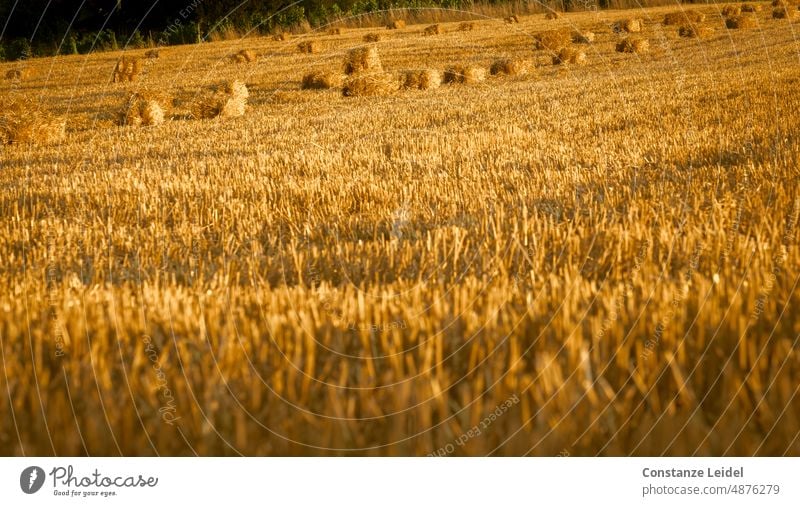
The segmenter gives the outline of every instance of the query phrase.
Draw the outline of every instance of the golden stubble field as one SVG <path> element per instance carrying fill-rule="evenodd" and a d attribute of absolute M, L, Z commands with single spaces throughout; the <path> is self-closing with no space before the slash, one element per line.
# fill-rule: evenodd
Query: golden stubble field
<path fill-rule="evenodd" d="M 499 57 L 526 57 L 534 64 L 528 75 L 486 78 L 483 82 L 373 97 L 343 97 L 338 90 L 299 90 L 304 73 L 340 70 L 345 53 L 375 29 L 346 29 L 342 35 L 305 35 L 283 42 L 262 38 L 164 48 L 135 83 L 110 83 L 118 53 L 30 60 L 30 78 L 0 82 L 0 96 L 25 95 L 67 121 L 66 140 L 53 145 L 12 145 L 0 147 L 0 425 L 0 453 L 7 455 L 429 455 L 800 455 L 798 242 L 798 127 L 800 100 L 800 22 L 773 18 L 766 3 L 754 29 L 727 30 L 718 5 L 701 6 L 713 33 L 702 39 L 679 38 L 676 26 L 660 25 L 670 8 L 524 17 L 518 25 L 480 19 L 472 32 L 454 32 L 458 23 L 444 23 L 445 34 L 422 37 L 423 25 L 382 32 L 379 54 L 387 71 L 490 64 Z M 185 105 L 201 88 L 231 79 L 244 81 L 251 95 L 243 118 L 189 119 Z M 584 65 L 552 66 L 548 52 L 532 50 L 534 34 L 562 25 L 596 32 Z M 119 127 L 112 121 L 129 91 L 157 91 L 178 98 L 170 120 L 154 127 Z M 639 54 L 616 53 L 611 21 L 639 16 L 651 51 Z M 258 63 L 233 64 L 227 56 L 246 47 L 259 53 Z M 300 54 L 295 46 L 310 38 L 322 46 L 317 54 Z"/>

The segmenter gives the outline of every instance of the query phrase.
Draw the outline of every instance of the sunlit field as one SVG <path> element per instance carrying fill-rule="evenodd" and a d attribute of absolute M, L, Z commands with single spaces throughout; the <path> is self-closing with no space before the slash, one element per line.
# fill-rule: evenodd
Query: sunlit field
<path fill-rule="evenodd" d="M 800 253 L 798 249 L 800 124 L 800 11 L 776 20 L 771 4 L 762 3 L 751 28 L 727 28 L 722 4 L 521 17 L 517 23 L 477 18 L 471 30 L 456 22 L 400 28 L 351 28 L 292 35 L 286 41 L 260 37 L 160 49 L 158 58 L 144 58 L 144 50 L 35 59 L 0 65 L 0 195 L 0 455 L 800 455 Z M 342 92 L 360 73 L 342 73 L 349 50 L 375 46 L 382 67 L 374 94 Z M 592 43 L 571 34 L 565 44 L 586 58 L 554 65 L 559 49 L 536 49 L 538 33 L 562 28 L 595 34 Z M 399 88 L 404 71 L 429 71 L 446 79 L 451 66 L 477 69 L 475 78 L 422 89 Z M 201 102 L 227 92 L 210 88 L 235 81 L 246 86 L 243 114 L 206 114 Z M 132 91 L 161 104 L 164 121 L 152 126 L 119 119 Z M 64 126 L 54 135 L 13 138 L 14 122 L 27 115 Z M 663 24 L 665 14 L 683 9 L 706 14 L 693 38 L 678 35 L 689 23 Z M 143 58 L 134 80 L 113 78 L 122 55 Z M 301 89 L 303 77 L 318 71 L 334 80 L 330 89 Z M 641 32 L 615 34 L 615 21 L 640 18 Z M 618 53 L 617 44 L 627 38 L 648 40 L 649 48 Z M 301 53 L 297 45 L 311 40 L 314 52 Z M 232 57 L 247 48 L 256 61 Z M 368 32 L 381 35 L 378 42 L 363 42 Z"/>

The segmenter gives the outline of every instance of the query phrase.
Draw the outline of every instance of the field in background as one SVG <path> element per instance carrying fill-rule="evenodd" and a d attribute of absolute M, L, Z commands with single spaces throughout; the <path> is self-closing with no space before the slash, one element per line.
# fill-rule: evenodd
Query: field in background
<path fill-rule="evenodd" d="M 0 454 L 37 455 L 286 455 L 290 454 L 451 455 L 800 454 L 798 239 L 798 121 L 800 70 L 797 21 L 775 20 L 766 4 L 755 30 L 726 30 L 717 6 L 701 7 L 714 34 L 704 39 L 684 39 L 660 23 L 669 8 L 568 14 L 553 22 L 534 15 L 509 26 L 498 20 L 479 21 L 475 30 L 422 37 L 423 25 L 387 32 L 377 48 L 388 71 L 466 64 L 488 67 L 497 57 L 525 56 L 536 64 L 530 74 L 368 98 L 344 98 L 338 90 L 299 90 L 304 73 L 339 70 L 346 51 L 359 45 L 368 29 L 276 41 L 259 38 L 165 49 L 135 83 L 110 84 L 117 53 L 30 60 L 28 80 L 0 82 L 0 94 L 25 94 L 67 120 L 67 140 L 55 146 L 2 146 L 0 176 Z M 249 109 L 241 119 L 191 120 L 186 105 L 202 87 L 230 79 L 241 79 L 250 89 Z M 533 34 L 562 24 L 596 32 L 586 66 L 553 66 L 546 51 L 533 51 Z M 165 91 L 177 99 L 172 121 L 148 128 L 118 127 L 112 119 L 130 90 Z M 633 15 L 641 17 L 652 50 L 643 54 L 617 54 L 610 22 Z M 235 65 L 225 57 L 245 47 L 262 54 L 257 64 Z M 310 37 L 321 43 L 319 54 L 298 54 L 296 44 Z"/>

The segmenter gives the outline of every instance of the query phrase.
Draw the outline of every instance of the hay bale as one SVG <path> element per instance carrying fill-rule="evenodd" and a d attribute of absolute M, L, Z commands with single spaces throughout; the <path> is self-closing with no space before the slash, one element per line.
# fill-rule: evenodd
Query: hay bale
<path fill-rule="evenodd" d="M 382 66 L 378 51 L 375 46 L 368 46 L 351 49 L 348 53 L 345 59 L 344 66 L 344 72 L 349 75 L 361 72 L 378 72 L 382 71 Z"/>
<path fill-rule="evenodd" d="M 763 7 L 759 4 L 751 4 L 745 3 L 741 5 L 741 12 L 746 13 L 752 13 L 761 12 L 762 8 Z"/>
<path fill-rule="evenodd" d="M 485 80 L 486 72 L 484 68 L 472 66 L 451 66 L 444 71 L 443 82 L 447 84 L 452 84 L 456 83 L 461 84 L 472 84 Z"/>
<path fill-rule="evenodd" d="M 458 26 L 457 30 L 463 32 L 469 31 L 473 31 L 477 25 L 473 22 L 463 22 L 458 25 Z"/>
<path fill-rule="evenodd" d="M 370 73 L 361 73 L 349 79 L 345 84 L 342 90 L 342 94 L 346 97 L 367 96 L 382 96 L 387 95 L 395 91 L 399 88 L 399 83 L 391 74 L 383 72 L 372 72 Z"/>
<path fill-rule="evenodd" d="M 257 54 L 253 51 L 248 49 L 244 49 L 230 56 L 232 60 L 237 63 L 252 63 L 257 61 Z"/>
<path fill-rule="evenodd" d="M 8 70 L 5 74 L 5 79 L 10 80 L 19 81 L 30 77 L 32 73 L 29 69 L 25 68 L 21 68 L 13 68 Z"/>
<path fill-rule="evenodd" d="M 246 86 L 239 81 L 230 81 L 214 87 L 212 89 L 193 104 L 191 112 L 192 116 L 197 119 L 209 119 L 219 117 L 238 117 L 244 114 L 249 93 Z"/>
<path fill-rule="evenodd" d="M 431 69 L 425 69 L 423 70 L 415 70 L 407 71 L 403 73 L 400 87 L 403 89 L 412 89 L 425 90 L 438 88 L 441 85 L 442 77 L 439 71 Z"/>
<path fill-rule="evenodd" d="M 316 71 L 304 75 L 301 84 L 301 89 L 307 90 L 310 89 L 326 89 L 337 88 L 341 86 L 343 80 L 341 74 L 336 73 Z"/>
<path fill-rule="evenodd" d="M 300 43 L 297 47 L 299 52 L 306 54 L 311 54 L 318 53 L 320 49 L 320 44 L 316 41 L 305 41 Z"/>
<path fill-rule="evenodd" d="M 504 17 L 504 22 L 508 24 L 513 24 L 517 23 L 518 24 L 520 22 L 518 16 L 514 14 L 513 14 L 509 16 L 505 18 Z"/>
<path fill-rule="evenodd" d="M 571 31 L 567 28 L 563 28 L 561 29 L 544 31 L 539 33 L 534 36 L 536 49 L 556 52 L 570 44 L 572 40 L 572 36 Z"/>
<path fill-rule="evenodd" d="M 646 39 L 636 38 L 627 38 L 617 43 L 616 48 L 616 52 L 629 53 L 643 53 L 649 51 L 649 43 Z"/>
<path fill-rule="evenodd" d="M 275 41 L 288 41 L 290 38 L 290 34 L 286 32 L 281 32 L 274 35 L 273 35 L 272 39 Z"/>
<path fill-rule="evenodd" d="M 163 123 L 165 115 L 162 103 L 166 104 L 170 102 L 158 96 L 138 92 L 129 94 L 123 106 L 118 115 L 118 124 L 130 126 L 154 126 Z"/>
<path fill-rule="evenodd" d="M 710 35 L 713 31 L 711 28 L 696 24 L 687 24 L 679 27 L 678 32 L 679 37 L 691 38 L 704 38 Z"/>
<path fill-rule="evenodd" d="M 667 26 L 676 25 L 683 25 L 695 23 L 700 23 L 706 20 L 706 16 L 698 11 L 691 10 L 689 11 L 679 11 L 666 14 L 663 21 L 663 25 Z"/>
<path fill-rule="evenodd" d="M 590 31 L 581 32 L 576 30 L 571 33 L 571 42 L 579 44 L 589 44 L 594 42 L 595 38 L 595 34 Z"/>
<path fill-rule="evenodd" d="M 424 35 L 426 36 L 439 35 L 444 33 L 444 29 L 439 24 L 435 24 L 429 26 L 424 29 L 423 34 Z"/>
<path fill-rule="evenodd" d="M 727 5 L 723 7 L 721 12 L 724 17 L 733 17 L 741 15 L 741 6 L 737 5 Z"/>
<path fill-rule="evenodd" d="M 587 59 L 585 50 L 567 47 L 562 49 L 558 54 L 553 56 L 552 61 L 553 65 L 568 64 L 582 65 L 586 63 Z"/>
<path fill-rule="evenodd" d="M 796 16 L 798 11 L 792 7 L 788 7 L 784 6 L 785 7 L 778 7 L 772 10 L 772 17 L 775 19 L 794 19 Z"/>
<path fill-rule="evenodd" d="M 404 20 L 398 19 L 396 20 L 390 20 L 388 24 L 387 25 L 387 29 L 402 29 L 406 27 L 406 23 Z"/>
<path fill-rule="evenodd" d="M 49 144 L 59 142 L 65 138 L 65 120 L 52 116 L 38 105 L 27 99 L 8 99 L 0 103 L 0 144 Z"/>
<path fill-rule="evenodd" d="M 365 42 L 370 43 L 379 42 L 381 39 L 381 35 L 377 33 L 369 33 L 364 35 L 363 40 Z"/>
<path fill-rule="evenodd" d="M 526 74 L 530 68 L 530 61 L 523 59 L 515 58 L 513 59 L 502 59 L 494 61 L 490 67 L 490 74 L 493 75 L 510 75 L 508 76 L 522 75 Z"/>
<path fill-rule="evenodd" d="M 335 28 L 331 28 L 328 32 L 329 35 L 341 35 L 343 32 L 342 28 L 338 27 L 333 27 Z"/>
<path fill-rule="evenodd" d="M 725 22 L 726 28 L 731 29 L 745 29 L 756 28 L 758 25 L 757 19 L 752 15 L 741 15 L 726 19 Z"/>
<path fill-rule="evenodd" d="M 636 33 L 641 32 L 642 28 L 642 23 L 639 19 L 631 18 L 620 20 L 612 24 L 612 30 L 616 33 Z"/>
<path fill-rule="evenodd" d="M 546 20 L 553 20 L 560 19 L 562 15 L 555 11 L 549 11 L 544 16 Z"/>
<path fill-rule="evenodd" d="M 160 51 L 157 49 L 152 49 L 145 52 L 145 58 L 150 59 L 158 59 L 160 56 Z"/>
<path fill-rule="evenodd" d="M 134 81 L 137 76 L 141 73 L 142 67 L 142 61 L 140 58 L 123 56 L 116 64 L 113 74 L 113 82 L 123 82 L 127 81 L 129 82 Z"/>

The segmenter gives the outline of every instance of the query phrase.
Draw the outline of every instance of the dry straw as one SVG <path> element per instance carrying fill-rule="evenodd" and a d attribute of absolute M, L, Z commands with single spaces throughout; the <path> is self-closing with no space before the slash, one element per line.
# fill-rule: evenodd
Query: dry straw
<path fill-rule="evenodd" d="M 704 38 L 708 36 L 713 32 L 711 28 L 696 24 L 685 24 L 687 25 L 680 26 L 678 30 L 678 34 L 680 37 L 693 38 Z"/>
<path fill-rule="evenodd" d="M 613 32 L 620 33 L 624 32 L 629 33 L 634 33 L 641 32 L 642 28 L 642 24 L 640 20 L 632 18 L 624 19 L 615 22 L 612 26 Z"/>
<path fill-rule="evenodd" d="M 252 50 L 248 49 L 244 49 L 231 56 L 232 60 L 237 63 L 252 63 L 257 61 L 257 54 Z"/>
<path fill-rule="evenodd" d="M 570 30 L 566 28 L 561 29 L 551 30 L 538 33 L 534 36 L 536 49 L 553 51 L 557 51 L 569 45 L 572 40 L 572 34 Z"/>
<path fill-rule="evenodd" d="M 339 73 L 324 72 L 319 71 L 313 72 L 304 75 L 301 85 L 301 89 L 326 89 L 337 88 L 341 86 L 343 81 L 342 77 Z"/>
<path fill-rule="evenodd" d="M 281 32 L 274 35 L 273 35 L 272 39 L 275 41 L 288 41 L 290 38 L 290 34 L 286 32 Z"/>
<path fill-rule="evenodd" d="M 118 124 L 130 126 L 153 126 L 163 123 L 165 115 L 162 104 L 168 104 L 170 100 L 157 96 L 138 92 L 129 94 L 118 116 Z"/>
<path fill-rule="evenodd" d="M 373 46 L 355 48 L 349 51 L 344 62 L 344 72 L 349 75 L 361 72 L 378 72 L 382 71 L 382 66 L 379 54 L 377 48 Z"/>
<path fill-rule="evenodd" d="M 723 7 L 721 12 L 724 17 L 732 17 L 739 16 L 742 10 L 740 5 L 727 5 Z"/>
<path fill-rule="evenodd" d="M 523 75 L 527 73 L 530 67 L 530 61 L 518 58 L 512 58 L 508 59 L 495 60 L 490 67 L 490 75 L 507 75 L 512 76 L 519 75 Z"/>
<path fill-rule="evenodd" d="M 579 44 L 589 44 L 594 42 L 595 38 L 594 32 L 588 31 L 582 32 L 577 30 L 572 32 L 571 37 L 571 42 Z"/>
<path fill-rule="evenodd" d="M 406 27 L 406 23 L 405 21 L 401 19 L 396 19 L 398 20 L 390 20 L 390 21 L 387 25 L 387 29 L 402 29 Z"/>
<path fill-rule="evenodd" d="M 435 24 L 429 26 L 424 29 L 423 33 L 425 36 L 438 35 L 442 34 L 444 33 L 444 29 L 439 24 Z"/>
<path fill-rule="evenodd" d="M 797 14 L 797 10 L 792 7 L 781 6 L 773 9 L 772 14 L 773 19 L 791 19 L 795 18 Z"/>
<path fill-rule="evenodd" d="M 553 56 L 552 61 L 553 65 L 566 64 L 570 64 L 581 65 L 585 64 L 587 59 L 585 50 L 567 47 L 561 50 L 558 54 Z"/>
<path fill-rule="evenodd" d="M 731 29 L 745 29 L 756 28 L 758 25 L 757 19 L 752 15 L 741 15 L 726 19 L 725 22 L 726 28 Z"/>
<path fill-rule="evenodd" d="M 368 33 L 363 36 L 363 41 L 369 43 L 379 42 L 381 39 L 381 35 L 377 33 Z"/>
<path fill-rule="evenodd" d="M 320 49 L 319 43 L 315 41 L 305 41 L 300 43 L 297 47 L 299 52 L 303 53 L 308 54 L 318 53 Z"/>
<path fill-rule="evenodd" d="M 511 15 L 505 18 L 504 17 L 504 22 L 508 24 L 520 23 L 518 16 L 517 18 L 517 15 Z"/>
<path fill-rule="evenodd" d="M 472 31 L 476 28 L 476 24 L 473 22 L 463 22 L 458 25 L 458 26 L 457 30 L 463 32 L 468 31 Z"/>
<path fill-rule="evenodd" d="M 134 81 L 137 76 L 141 73 L 142 67 L 142 61 L 140 58 L 123 56 L 116 64 L 113 75 L 113 82 L 117 82 Z"/>
<path fill-rule="evenodd" d="M 554 20 L 559 19 L 562 17 L 561 16 L 558 12 L 554 11 L 550 11 L 545 14 L 545 19 L 550 20 Z"/>
<path fill-rule="evenodd" d="M 246 86 L 239 81 L 231 81 L 215 87 L 211 89 L 210 93 L 203 96 L 193 104 L 192 111 L 192 116 L 197 119 L 207 119 L 219 117 L 238 117 L 244 114 L 249 93 Z"/>
<path fill-rule="evenodd" d="M 345 84 L 342 91 L 343 96 L 347 97 L 370 96 L 380 96 L 387 95 L 395 91 L 399 88 L 399 84 L 395 78 L 390 74 L 385 72 L 373 72 L 369 73 L 361 73 L 349 79 Z"/>
<path fill-rule="evenodd" d="M 160 56 L 160 51 L 157 49 L 152 49 L 145 52 L 145 58 L 152 59 L 158 59 Z"/>
<path fill-rule="evenodd" d="M 706 20 L 706 16 L 698 11 L 690 10 L 688 11 L 679 11 L 666 14 L 663 21 L 663 25 L 669 26 L 672 25 L 682 25 L 692 23 L 700 23 Z"/>
<path fill-rule="evenodd" d="M 627 38 L 617 43 L 616 48 L 616 52 L 629 53 L 643 53 L 649 51 L 649 43 L 646 39 L 636 38 Z"/>
<path fill-rule="evenodd" d="M 425 90 L 438 88 L 441 85 L 442 77 L 439 71 L 432 69 L 426 69 L 422 70 L 415 70 L 407 71 L 402 74 L 401 89 L 412 89 Z"/>
<path fill-rule="evenodd" d="M 444 71 L 443 82 L 447 84 L 452 84 L 456 83 L 461 84 L 472 84 L 485 80 L 486 72 L 484 68 L 473 66 L 451 66 Z"/>
<path fill-rule="evenodd" d="M 331 28 L 328 32 L 329 35 L 341 35 L 343 32 L 342 28 L 338 27 L 333 27 L 335 28 Z"/>
<path fill-rule="evenodd" d="M 742 4 L 741 7 L 741 11 L 743 12 L 752 13 L 761 12 L 762 8 L 762 5 L 758 4 Z"/>
<path fill-rule="evenodd" d="M 50 144 L 63 140 L 65 136 L 65 120 L 53 117 L 31 101 L 27 99 L 7 99 L 0 102 L 0 144 Z"/>

